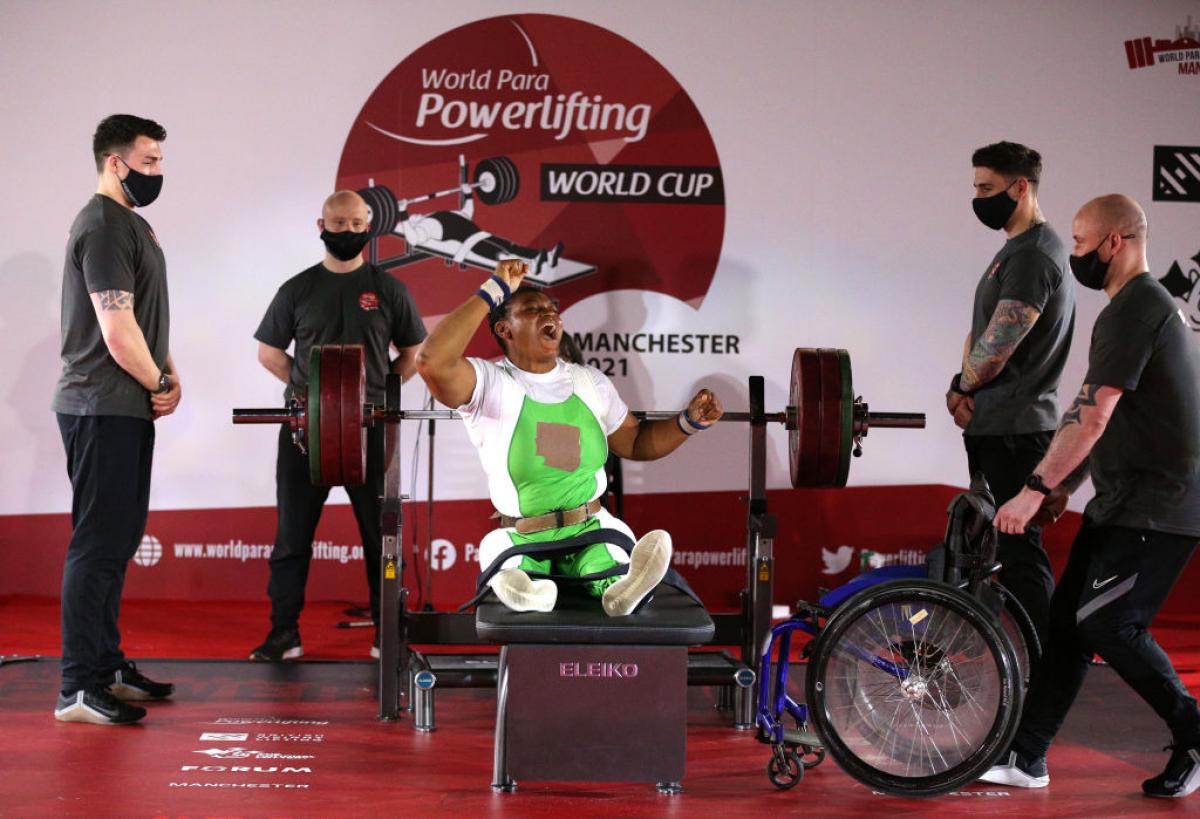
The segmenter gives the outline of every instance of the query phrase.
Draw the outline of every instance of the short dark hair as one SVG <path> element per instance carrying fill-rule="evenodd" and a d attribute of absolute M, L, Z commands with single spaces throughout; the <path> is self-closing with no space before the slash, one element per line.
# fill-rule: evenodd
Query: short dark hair
<path fill-rule="evenodd" d="M 115 114 L 107 117 L 99 123 L 93 137 L 93 151 L 97 172 L 102 171 L 105 157 L 111 154 L 122 154 L 129 152 L 139 136 L 145 136 L 156 141 L 163 141 L 166 137 L 166 130 L 158 123 L 152 120 L 128 114 Z"/>
<path fill-rule="evenodd" d="M 542 293 L 540 289 L 530 286 L 522 285 L 505 300 L 490 310 L 487 319 L 489 328 L 502 352 L 507 353 L 507 349 L 503 340 L 496 332 L 495 325 L 502 320 L 508 320 L 511 316 L 510 309 L 513 302 L 518 296 L 528 293 Z"/>
<path fill-rule="evenodd" d="M 972 155 L 972 166 L 989 168 L 1010 181 L 1018 177 L 1024 177 L 1035 186 L 1039 183 L 1042 169 L 1040 153 L 1033 149 L 1017 143 L 1002 141 L 978 148 Z"/>

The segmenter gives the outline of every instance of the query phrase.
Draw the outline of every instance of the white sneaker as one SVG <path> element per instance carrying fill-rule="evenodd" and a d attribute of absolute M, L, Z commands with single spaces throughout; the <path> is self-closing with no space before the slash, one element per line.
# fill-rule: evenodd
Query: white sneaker
<path fill-rule="evenodd" d="M 548 612 L 553 610 L 557 597 L 557 586 L 552 580 L 546 579 L 533 580 L 524 570 L 514 568 L 500 571 L 489 581 L 489 585 L 502 603 L 509 608 L 517 612 L 530 611 Z"/>
<path fill-rule="evenodd" d="M 646 597 L 657 587 L 670 567 L 672 552 L 672 542 L 669 533 L 663 530 L 653 530 L 642 537 L 632 550 L 627 574 L 607 588 L 602 597 L 603 608 L 609 616 L 625 616 L 631 614 Z"/>
<path fill-rule="evenodd" d="M 1010 751 L 1003 759 L 979 777 L 979 781 L 991 783 L 1031 789 L 1047 787 L 1050 781 L 1044 757 L 1034 760 L 1023 759 L 1016 751 Z"/>

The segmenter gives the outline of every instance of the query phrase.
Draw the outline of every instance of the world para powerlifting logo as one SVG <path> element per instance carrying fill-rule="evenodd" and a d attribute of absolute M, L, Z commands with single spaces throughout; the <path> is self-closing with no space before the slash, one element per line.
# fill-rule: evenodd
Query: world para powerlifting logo
<path fill-rule="evenodd" d="M 1169 66 L 1174 65 L 1178 74 L 1200 77 L 1200 30 L 1189 15 L 1185 24 L 1176 26 L 1175 38 L 1155 38 L 1145 36 L 1125 41 L 1124 46 L 1129 69 L 1134 70 L 1165 65 Z"/>
<path fill-rule="evenodd" d="M 527 283 L 549 290 L 562 309 L 591 295 L 616 290 L 657 291 L 698 307 L 708 292 L 720 254 L 724 230 L 724 185 L 716 149 L 698 108 L 667 69 L 639 47 L 611 31 L 580 20 L 549 14 L 523 14 L 478 20 L 438 36 L 402 60 L 370 95 L 350 129 L 339 165 L 337 186 L 360 191 L 371 210 L 370 260 L 406 283 L 427 320 L 435 321 L 466 299 L 501 259 L 518 258 L 530 264 Z M 495 348 L 484 329 L 466 350 L 471 355 L 495 355 Z"/>

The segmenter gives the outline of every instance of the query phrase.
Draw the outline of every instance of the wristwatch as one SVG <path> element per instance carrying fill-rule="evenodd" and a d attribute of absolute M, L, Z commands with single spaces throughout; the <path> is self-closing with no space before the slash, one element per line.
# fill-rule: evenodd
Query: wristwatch
<path fill-rule="evenodd" d="M 168 374 L 164 369 L 160 374 L 158 381 L 158 388 L 152 392 L 153 394 L 158 395 L 168 392 L 171 388 L 170 379 Z"/>
<path fill-rule="evenodd" d="M 1048 496 L 1053 491 L 1045 485 L 1041 476 L 1035 473 L 1027 477 L 1025 481 L 1025 486 L 1033 490 Z"/>

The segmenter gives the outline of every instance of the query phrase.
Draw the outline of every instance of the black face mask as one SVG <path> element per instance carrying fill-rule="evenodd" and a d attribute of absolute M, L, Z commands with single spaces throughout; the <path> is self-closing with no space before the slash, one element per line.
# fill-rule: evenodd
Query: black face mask
<path fill-rule="evenodd" d="M 320 236 L 330 254 L 340 261 L 350 261 L 359 255 L 370 239 L 370 231 L 356 232 L 350 231 L 332 232 L 328 230 L 323 230 Z"/>
<path fill-rule="evenodd" d="M 1073 274 L 1078 282 L 1085 287 L 1095 290 L 1103 289 L 1112 258 L 1108 262 L 1100 260 L 1098 251 L 1108 240 L 1107 235 L 1095 249 L 1081 256 L 1069 256 L 1069 263 Z"/>
<path fill-rule="evenodd" d="M 1017 180 L 1014 180 L 1009 186 L 999 193 L 984 197 L 975 197 L 972 201 L 972 206 L 976 216 L 985 226 L 994 230 L 1000 230 L 1006 225 L 1017 207 L 1018 202 L 1008 196 L 1007 192 Z"/>
<path fill-rule="evenodd" d="M 151 175 L 143 174 L 135 170 L 119 157 L 117 157 L 128 170 L 128 174 L 126 178 L 120 181 L 122 189 L 133 207 L 146 207 L 156 200 L 161 191 L 163 183 L 162 175 Z"/>

